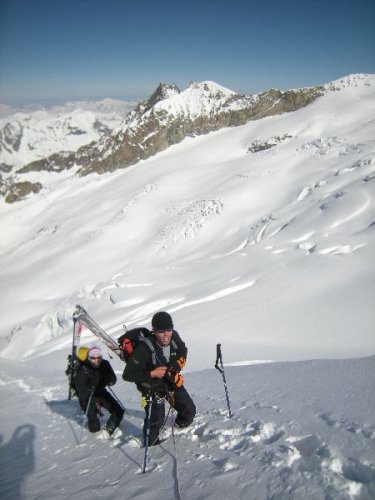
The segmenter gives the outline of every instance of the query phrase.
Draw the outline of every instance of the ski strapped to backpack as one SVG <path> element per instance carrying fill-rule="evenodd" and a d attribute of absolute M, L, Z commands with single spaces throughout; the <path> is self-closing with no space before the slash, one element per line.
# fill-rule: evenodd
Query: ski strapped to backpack
<path fill-rule="evenodd" d="M 74 383 L 74 368 L 76 360 L 77 349 L 79 345 L 82 328 L 82 324 L 77 320 L 73 317 L 73 332 L 72 351 L 68 358 L 68 364 L 67 368 L 66 373 L 69 377 L 69 389 L 68 398 L 70 401 L 72 396 L 74 391 L 75 394 Z"/>
<path fill-rule="evenodd" d="M 112 351 L 122 359 L 121 350 L 117 343 L 100 327 L 86 311 L 81 305 L 77 305 L 75 310 L 73 314 L 73 322 L 77 321 L 81 323 L 85 326 L 96 336 Z"/>
<path fill-rule="evenodd" d="M 145 343 L 151 351 L 153 364 L 156 364 L 156 355 L 154 347 L 152 343 L 148 337 L 151 336 L 151 332 L 146 328 L 142 327 L 131 329 L 120 336 L 117 342 L 105 332 L 105 330 L 98 325 L 82 306 L 77 305 L 73 315 L 73 319 L 74 325 L 79 324 L 82 329 L 82 324 L 85 326 L 96 336 L 113 352 L 123 361 L 127 362 L 131 357 L 136 346 L 140 342 Z M 77 349 L 79 338 L 77 343 L 75 344 Z M 74 353 L 74 359 L 76 355 L 76 350 Z"/>

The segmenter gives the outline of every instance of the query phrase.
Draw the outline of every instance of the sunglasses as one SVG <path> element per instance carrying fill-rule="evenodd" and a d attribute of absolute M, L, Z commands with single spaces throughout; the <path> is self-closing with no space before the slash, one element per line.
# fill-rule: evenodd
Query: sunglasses
<path fill-rule="evenodd" d="M 174 330 L 171 328 L 167 328 L 169 329 L 155 330 L 154 329 L 154 333 L 159 334 L 172 332 Z"/>
<path fill-rule="evenodd" d="M 91 357 L 88 359 L 93 360 L 99 360 L 103 358 L 100 356 L 98 357 Z"/>

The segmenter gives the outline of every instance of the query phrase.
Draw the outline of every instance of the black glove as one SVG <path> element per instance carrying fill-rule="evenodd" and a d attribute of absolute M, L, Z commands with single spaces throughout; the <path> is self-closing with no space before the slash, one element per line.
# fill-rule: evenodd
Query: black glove
<path fill-rule="evenodd" d="M 168 369 L 165 373 L 164 377 L 166 381 L 177 387 L 181 387 L 182 386 L 184 381 L 183 377 L 179 372 L 175 371 L 170 368 L 168 368 Z"/>
<path fill-rule="evenodd" d="M 168 364 L 168 367 L 171 368 L 172 371 L 179 372 L 183 369 L 186 363 L 186 359 L 185 358 L 181 356 L 180 358 L 173 360 Z"/>

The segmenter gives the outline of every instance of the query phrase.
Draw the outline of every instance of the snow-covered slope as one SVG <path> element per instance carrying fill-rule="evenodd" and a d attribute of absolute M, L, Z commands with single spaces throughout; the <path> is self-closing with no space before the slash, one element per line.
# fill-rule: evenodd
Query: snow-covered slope
<path fill-rule="evenodd" d="M 212 369 L 185 374 L 186 385 L 196 403 L 198 414 L 190 429 L 175 432 L 175 442 L 171 433 L 172 414 L 164 427 L 162 445 L 149 450 L 146 474 L 141 474 L 145 450 L 139 445 L 143 416 L 139 395 L 132 384 L 121 381 L 122 363 L 116 359 L 111 361 L 120 380 L 113 389 L 127 409 L 121 427 L 122 435 L 111 441 L 102 440 L 82 428 L 83 418 L 76 399 L 68 402 L 63 351 L 57 350 L 49 354 L 20 363 L 3 360 L 0 370 L 2 405 L 2 442 L 0 446 L 0 496 L 4 500 L 45 498 L 63 500 L 76 500 L 84 498 L 152 500 L 156 498 L 203 500 L 225 499 L 324 500 L 372 500 L 375 494 L 375 449 L 374 388 L 375 358 L 332 361 L 327 360 L 232 367 L 227 367 L 226 374 L 233 417 L 229 420 L 222 379 L 218 372 Z M 214 363 L 215 349 L 208 357 Z"/>
<path fill-rule="evenodd" d="M 374 324 L 375 268 L 374 264 L 375 122 L 374 75 L 334 82 L 325 96 L 297 112 L 257 120 L 246 125 L 192 138 L 130 168 L 102 175 L 77 176 L 74 171 L 29 173 L 31 181 L 40 181 L 46 187 L 37 195 L 10 206 L 0 199 L 0 311 L 2 426 L 0 492 L 2 498 L 114 498 L 269 499 L 371 499 L 375 497 Z M 78 302 L 116 339 L 124 325 L 148 325 L 154 311 L 168 309 L 190 350 L 185 382 L 197 405 L 198 415 L 191 429 L 176 434 L 175 446 L 168 426 L 165 430 L 168 441 L 149 452 L 149 473 L 140 475 L 143 455 L 138 442 L 143 415 L 134 386 L 121 381 L 122 364 L 117 358 L 111 361 L 120 379 L 114 390 L 129 410 L 122 425 L 123 437 L 106 443 L 82 430 L 82 418 L 76 400 L 67 402 L 66 358 L 71 349 L 72 313 Z M 213 369 L 216 343 L 221 343 L 234 418 L 228 419 L 221 375 Z M 85 329 L 81 340 L 86 346 L 99 342 Z M 251 363 L 255 360 L 285 361 L 247 366 L 228 366 Z"/>
<path fill-rule="evenodd" d="M 1 202 L 1 353 L 8 357 L 26 356 L 57 337 L 70 335 L 72 309 L 78 300 L 115 336 L 123 323 L 147 322 L 156 309 L 166 308 L 173 312 L 192 342 L 193 362 L 196 367 L 206 367 L 206 352 L 219 336 L 230 336 L 229 361 L 238 361 L 239 346 L 242 359 L 296 359 L 327 356 L 361 356 L 374 351 L 373 321 L 374 271 L 373 256 L 374 234 L 374 77 L 369 76 L 361 86 L 350 85 L 338 92 L 333 91 L 306 108 L 290 114 L 272 117 L 197 138 L 190 138 L 162 153 L 127 170 L 110 174 L 80 178 L 71 173 L 35 173 L 35 179 L 48 186 L 48 190 L 13 207 Z M 276 146 L 256 153 L 250 153 L 255 141 Z"/>

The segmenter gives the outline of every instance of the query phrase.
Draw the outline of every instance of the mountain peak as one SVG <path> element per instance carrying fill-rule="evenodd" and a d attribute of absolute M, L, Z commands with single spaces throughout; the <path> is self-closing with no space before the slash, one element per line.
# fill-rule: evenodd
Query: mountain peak
<path fill-rule="evenodd" d="M 180 91 L 176 84 L 168 84 L 161 82 L 155 91 L 147 101 L 147 108 L 151 108 L 158 102 L 169 98 L 179 94 Z"/>
<path fill-rule="evenodd" d="M 227 96 L 228 97 L 236 94 L 235 92 L 212 81 L 205 81 L 198 83 L 192 80 L 189 84 L 188 89 L 194 89 L 199 90 L 204 93 L 208 93 L 218 95 L 221 97 Z"/>

